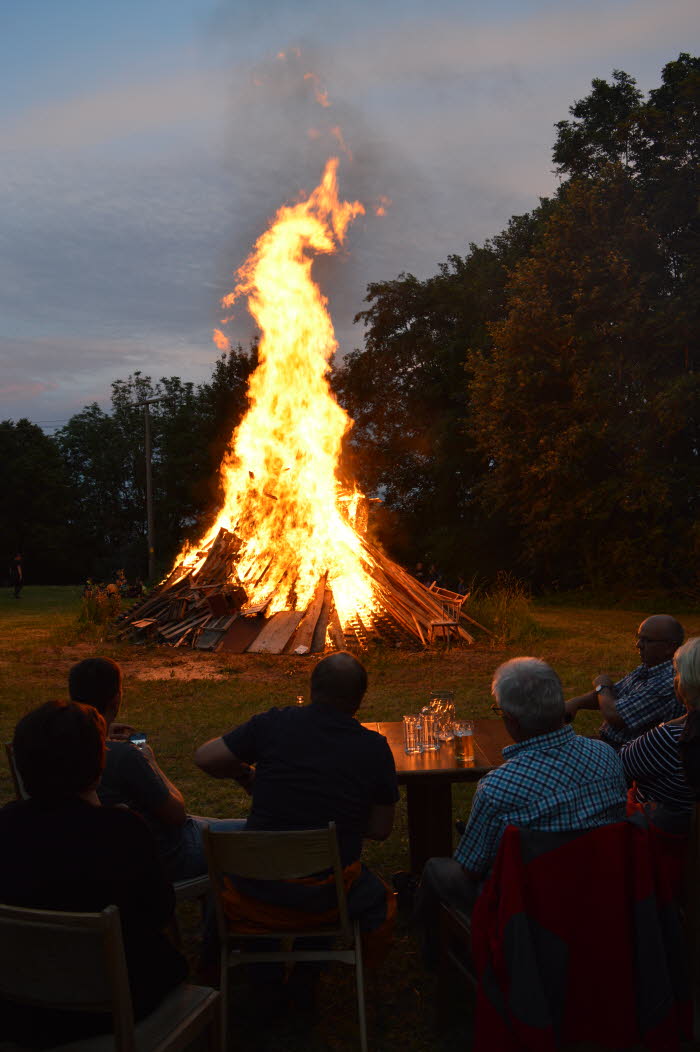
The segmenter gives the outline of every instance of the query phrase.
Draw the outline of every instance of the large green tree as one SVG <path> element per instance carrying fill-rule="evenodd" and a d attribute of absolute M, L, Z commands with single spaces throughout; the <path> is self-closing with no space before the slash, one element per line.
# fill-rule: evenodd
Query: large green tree
<path fill-rule="evenodd" d="M 0 578 L 6 578 L 8 564 L 18 552 L 23 556 L 25 575 L 27 583 L 72 581 L 76 578 L 75 565 L 80 556 L 81 540 L 77 503 L 59 450 L 53 439 L 26 418 L 15 423 L 8 420 L 0 422 L 0 460 L 3 465 L 3 499 L 0 503 L 0 545 L 3 560 Z"/>
<path fill-rule="evenodd" d="M 487 466 L 478 499 L 496 515 L 508 515 L 512 526 L 510 565 L 536 583 L 601 587 L 622 582 L 643 586 L 678 584 L 687 558 L 678 550 L 694 543 L 694 520 L 700 483 L 697 440 L 697 378 L 689 366 L 682 339 L 673 338 L 668 310 L 666 260 L 657 232 L 652 228 L 634 178 L 617 163 L 592 178 L 575 178 L 565 188 L 538 247 L 515 270 L 509 286 L 505 318 L 492 326 L 493 344 L 489 354 L 474 353 L 472 395 L 474 434 Z"/>
<path fill-rule="evenodd" d="M 507 231 L 480 247 L 472 244 L 466 257 L 452 256 L 435 277 L 422 281 L 409 274 L 369 286 L 366 301 L 371 305 L 356 318 L 366 326 L 365 348 L 349 354 L 332 379 L 341 401 L 355 422 L 347 443 L 346 465 L 366 491 L 380 494 L 384 502 L 378 517 L 380 539 L 405 561 L 434 560 L 454 577 L 484 569 L 484 552 L 473 492 L 479 469 L 470 427 L 468 347 L 489 348 L 489 324 L 502 313 L 507 277 L 514 263 L 528 253 L 535 242 L 549 206 L 545 201 L 534 213 L 512 218 Z"/>
<path fill-rule="evenodd" d="M 210 381 L 196 386 L 174 375 L 155 381 L 139 372 L 113 383 L 111 412 L 105 412 L 95 403 L 74 416 L 56 437 L 77 495 L 84 535 L 85 573 L 105 577 L 124 567 L 129 575 L 144 574 L 146 561 L 145 442 L 144 410 L 137 405 L 149 399 L 159 399 L 149 406 L 157 558 L 162 570 L 170 563 L 186 537 L 200 531 L 220 499 L 218 468 L 229 440 L 246 407 L 247 379 L 256 361 L 256 347 L 246 351 L 239 347 L 221 355 L 214 365 Z"/>

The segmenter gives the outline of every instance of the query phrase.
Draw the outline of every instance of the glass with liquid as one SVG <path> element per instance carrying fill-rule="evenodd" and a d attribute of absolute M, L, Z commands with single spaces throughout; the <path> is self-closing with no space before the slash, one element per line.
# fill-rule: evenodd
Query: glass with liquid
<path fill-rule="evenodd" d="M 465 720 L 462 720 L 453 722 L 454 744 L 456 762 L 458 766 L 474 766 L 474 753 L 473 736 L 474 726 L 473 721 Z"/>

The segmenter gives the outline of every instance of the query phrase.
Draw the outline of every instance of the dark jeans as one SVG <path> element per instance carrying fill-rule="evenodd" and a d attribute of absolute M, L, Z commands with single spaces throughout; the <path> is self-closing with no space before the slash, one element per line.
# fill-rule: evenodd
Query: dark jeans
<path fill-rule="evenodd" d="M 469 919 L 479 891 L 479 885 L 467 875 L 464 869 L 455 859 L 436 857 L 428 860 L 423 870 L 420 885 L 416 895 L 413 919 L 421 946 L 425 967 L 431 970 L 437 969 L 439 954 L 439 915 L 440 905 L 444 904 Z"/>

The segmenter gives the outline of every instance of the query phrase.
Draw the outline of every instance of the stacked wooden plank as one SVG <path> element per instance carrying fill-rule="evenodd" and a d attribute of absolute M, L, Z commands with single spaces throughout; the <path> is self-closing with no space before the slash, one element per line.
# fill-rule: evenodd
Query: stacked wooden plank
<path fill-rule="evenodd" d="M 280 610 L 265 616 L 273 594 L 266 603 L 251 604 L 236 574 L 236 559 L 241 544 L 236 536 L 222 528 L 206 554 L 204 563 L 195 575 L 178 568 L 148 597 L 123 618 L 119 634 L 137 639 L 152 638 L 172 646 L 189 646 L 205 650 L 222 650 L 235 653 L 309 654 L 331 649 L 365 649 L 375 642 L 396 646 L 428 646 L 432 624 L 445 618 L 440 596 L 423 585 L 364 538 L 361 562 L 372 581 L 375 605 L 371 613 L 357 611 L 341 626 L 333 592 L 325 574 L 319 579 L 313 597 L 305 610 Z M 465 624 L 478 624 L 462 611 L 458 631 L 461 641 L 474 642 Z M 263 565 L 257 583 L 264 582 L 269 568 Z"/>

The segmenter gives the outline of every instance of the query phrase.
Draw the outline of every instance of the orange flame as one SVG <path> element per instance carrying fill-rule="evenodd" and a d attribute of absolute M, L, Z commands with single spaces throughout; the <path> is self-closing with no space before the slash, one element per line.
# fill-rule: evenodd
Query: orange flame
<path fill-rule="evenodd" d="M 304 75 L 304 80 L 311 80 L 313 83 L 315 98 L 320 105 L 324 107 L 331 107 L 327 92 L 321 88 L 319 77 L 314 73 L 311 72 Z"/>
<path fill-rule="evenodd" d="M 351 499 L 340 493 L 336 472 L 342 438 L 352 421 L 332 397 L 327 378 L 330 362 L 337 345 L 325 298 L 311 276 L 313 255 L 336 252 L 350 222 L 365 210 L 359 202 L 339 201 L 337 183 L 338 158 L 330 158 L 319 186 L 303 201 L 280 208 L 269 229 L 258 240 L 250 257 L 237 272 L 238 285 L 222 302 L 227 307 L 243 294 L 261 331 L 258 366 L 249 383 L 249 410 L 232 439 L 232 452 L 222 467 L 225 499 L 215 524 L 196 547 L 183 553 L 178 562 L 196 573 L 221 526 L 236 534 L 241 543 L 235 570 L 251 604 L 266 603 L 268 615 L 283 609 L 306 609 L 323 574 L 333 592 L 341 625 L 358 613 L 370 614 L 375 609 L 372 581 L 362 566 L 368 552 L 349 521 L 360 494 Z"/>
<path fill-rule="evenodd" d="M 377 206 L 375 208 L 375 214 L 378 216 L 382 216 L 386 215 L 387 208 L 391 206 L 392 202 L 390 198 L 385 196 L 380 196 Z"/>
<path fill-rule="evenodd" d="M 340 126 L 335 126 L 330 129 L 331 134 L 337 141 L 339 145 L 350 161 L 353 159 L 352 154 L 344 139 Z"/>
<path fill-rule="evenodd" d="M 230 343 L 222 331 L 214 328 L 212 337 L 213 341 L 218 348 L 223 351 L 228 350 Z"/>

